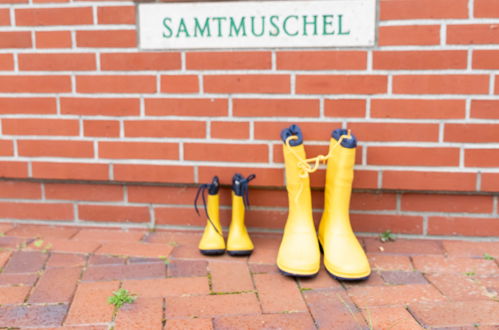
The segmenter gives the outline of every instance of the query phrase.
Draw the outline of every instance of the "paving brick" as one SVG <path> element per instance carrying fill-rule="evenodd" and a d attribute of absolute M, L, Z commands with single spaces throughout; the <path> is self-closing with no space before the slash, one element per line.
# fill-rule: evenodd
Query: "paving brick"
<path fill-rule="evenodd" d="M 254 281 L 257 289 L 260 302 L 264 313 L 293 312 L 306 311 L 307 309 L 297 284 L 294 278 L 287 277 L 277 274 L 273 274 L 260 274 L 254 275 Z"/>
<path fill-rule="evenodd" d="M 370 326 L 371 324 L 372 329 L 395 329 L 414 330 L 423 329 L 404 307 L 378 307 L 376 308 L 371 308 L 362 310 L 365 318 Z"/>
<path fill-rule="evenodd" d="M 178 330 L 191 329 L 196 330 L 194 329 L 212 330 L 213 328 L 211 319 L 175 319 L 173 320 L 167 320 L 166 325 L 166 330 Z"/>
<path fill-rule="evenodd" d="M 377 270 L 392 271 L 396 270 L 407 271 L 412 271 L 413 267 L 409 257 L 405 256 L 390 255 L 376 254 L 368 254 L 369 261 L 372 268 Z"/>
<path fill-rule="evenodd" d="M 0 287 L 0 305 L 15 304 L 19 304 L 23 303 L 31 288 L 32 287 L 26 286 L 18 286 L 16 287 Z"/>
<path fill-rule="evenodd" d="M 0 249 L 7 248 L 17 248 L 23 245 L 26 241 L 26 239 L 15 237 L 8 236 L 6 237 L 0 237 Z"/>
<path fill-rule="evenodd" d="M 0 233 L 5 233 L 12 229 L 14 226 L 11 224 L 4 223 L 0 223 Z"/>
<path fill-rule="evenodd" d="M 161 330 L 163 327 L 162 323 L 163 317 L 163 299 L 159 298 L 146 298 L 140 297 L 132 304 L 126 304 L 119 309 L 115 321 L 115 325 L 116 329 L 130 330 L 139 329 Z"/>
<path fill-rule="evenodd" d="M 122 242 L 127 241 L 138 241 L 146 234 L 142 231 L 130 230 L 132 231 L 125 231 L 109 229 L 82 229 L 73 239 L 85 240 L 106 241 L 118 241 Z"/>
<path fill-rule="evenodd" d="M 17 251 L 12 254 L 10 259 L 3 269 L 3 273 L 32 273 L 41 270 L 47 259 L 48 255 L 44 253 L 38 252 L 21 251 Z"/>
<path fill-rule="evenodd" d="M 162 244 L 156 244 L 150 243 L 146 244 L 137 242 L 104 242 L 96 253 L 97 254 L 117 255 L 121 255 L 143 257 L 168 257 L 173 249 L 173 247 L 168 245 Z"/>
<path fill-rule="evenodd" d="M 254 250 L 249 259 L 249 263 L 260 263 L 275 264 L 277 259 L 277 255 L 279 248 L 281 237 L 273 236 L 268 237 L 264 236 L 257 237 L 259 236 L 252 237 L 253 242 L 257 248 Z"/>
<path fill-rule="evenodd" d="M 208 266 L 208 262 L 203 260 L 179 260 L 175 259 L 170 261 L 170 263 L 167 268 L 167 272 L 168 276 L 173 277 L 181 277 L 202 276 L 207 276 L 208 272 L 207 268 Z"/>
<path fill-rule="evenodd" d="M 303 293 L 308 306 L 312 315 L 320 329 L 361 329 L 367 326 L 361 313 L 346 294 L 343 292 L 335 290 L 323 290 L 319 291 L 308 291 Z"/>
<path fill-rule="evenodd" d="M 230 292 L 254 290 L 253 284 L 247 264 L 243 263 L 233 263 L 210 261 L 208 268 L 211 275 L 212 283 L 212 290 L 215 292 Z"/>
<path fill-rule="evenodd" d="M 143 264 L 115 265 L 99 265 L 89 266 L 85 272 L 82 278 L 83 281 L 99 281 L 116 280 L 135 279 L 158 278 L 162 278 L 166 276 L 166 268 L 163 262 Z"/>
<path fill-rule="evenodd" d="M 251 263 L 249 264 L 248 264 L 250 271 L 253 274 L 274 273 L 279 273 L 279 270 L 275 264 L 265 264 L 255 263 Z"/>
<path fill-rule="evenodd" d="M 257 299 L 255 293 L 246 293 L 242 294 L 213 295 L 205 296 L 173 297 L 166 297 L 166 318 L 187 318 L 204 317 L 240 314 L 255 314 L 260 313 L 260 307 Z"/>
<path fill-rule="evenodd" d="M 45 268 L 62 267 L 80 267 L 85 265 L 86 261 L 85 256 L 77 254 L 59 253 L 51 253 Z"/>
<path fill-rule="evenodd" d="M 54 239 L 52 238 L 58 239 L 60 238 L 67 239 L 71 237 L 78 232 L 77 228 L 62 226 L 56 226 L 38 225 L 18 225 L 13 229 L 9 232 L 9 236 L 26 237 L 33 238 Z"/>
<path fill-rule="evenodd" d="M 474 277 L 459 273 L 437 273 L 427 275 L 426 278 L 445 296 L 453 300 L 464 300 L 487 299 L 486 291 Z"/>
<path fill-rule="evenodd" d="M 70 268 L 54 268 L 46 270 L 44 274 L 41 276 L 28 301 L 30 303 L 68 303 L 70 302 L 76 287 L 78 279 L 79 280 L 82 269 L 78 267 L 74 267 Z"/>
<path fill-rule="evenodd" d="M 359 288 L 371 286 L 381 286 L 385 285 L 385 283 L 383 279 L 379 273 L 377 272 L 372 272 L 368 279 L 360 281 L 344 281 L 343 284 L 344 285 L 346 289 L 355 288 Z"/>
<path fill-rule="evenodd" d="M 299 278 L 300 287 L 302 290 L 305 289 L 343 289 L 339 281 L 334 280 L 325 270 L 324 266 L 322 266 L 319 272 L 315 277 L 311 278 Z"/>
<path fill-rule="evenodd" d="M 8 260 L 11 256 L 12 252 L 10 251 L 0 251 L 0 269 L 6 264 Z"/>
<path fill-rule="evenodd" d="M 403 271 L 381 271 L 381 275 L 385 283 L 392 285 L 415 284 L 426 284 L 428 283 L 425 278 L 420 272 L 416 271 L 411 271 L 407 272 Z"/>
<path fill-rule="evenodd" d="M 461 327 L 468 326 L 472 327 L 477 324 L 481 326 L 490 325 L 497 325 L 499 322 L 499 303 L 491 301 L 475 301 L 471 303 L 467 301 L 454 301 L 452 302 L 428 303 L 423 303 L 413 304 L 409 306 L 410 311 L 423 326 L 428 327 Z"/>
<path fill-rule="evenodd" d="M 96 251 L 100 244 L 95 241 L 88 241 L 69 239 L 47 239 L 36 242 L 33 242 L 29 247 L 36 250 L 45 250 L 49 251 L 58 252 L 77 253 L 88 254 Z"/>
<path fill-rule="evenodd" d="M 114 256 L 100 255 L 93 255 L 91 256 L 90 256 L 88 261 L 88 265 L 114 265 L 125 264 L 126 260 L 125 258 L 121 257 Z"/>
<path fill-rule="evenodd" d="M 455 241 L 444 241 L 443 244 L 444 248 L 449 256 L 479 257 L 483 257 L 485 253 L 499 259 L 499 242 L 477 242 Z"/>
<path fill-rule="evenodd" d="M 471 272 L 480 275 L 490 275 L 499 273 L 499 269 L 494 261 L 495 260 L 475 259 L 468 258 L 450 257 L 446 258 L 442 256 L 414 256 L 413 260 L 415 268 L 425 273 L 466 273 Z"/>
<path fill-rule="evenodd" d="M 348 293 L 352 298 L 356 305 L 362 308 L 373 306 L 398 305 L 402 305 L 416 302 L 431 301 L 441 301 L 445 299 L 431 284 L 412 284 L 410 285 L 386 286 L 376 286 L 351 288 Z"/>
<path fill-rule="evenodd" d="M 388 254 L 411 255 L 441 254 L 444 252 L 440 242 L 432 240 L 398 240 L 390 242 L 382 243 L 379 239 L 373 238 L 364 238 L 367 253 L 368 252 L 382 252 Z"/>
<path fill-rule="evenodd" d="M 129 280 L 123 282 L 123 287 L 134 293 L 139 295 L 141 297 L 158 297 L 177 296 L 190 295 L 209 294 L 208 277 L 192 277 L 190 278 L 165 278 L 159 279 L 137 280 Z"/>
<path fill-rule="evenodd" d="M 0 274 L 0 286 L 7 286 L 11 285 L 15 286 L 20 285 L 32 286 L 34 284 L 38 277 L 38 275 L 33 273 L 29 273 L 19 274 L 15 273 L 7 274 L 4 273 Z"/>
<path fill-rule="evenodd" d="M 290 314 L 277 314 L 255 315 L 233 316 L 215 318 L 213 322 L 216 329 L 298 329 L 316 329 L 312 317 L 307 313 L 292 313 Z"/>
<path fill-rule="evenodd" d="M 119 286 L 119 282 L 113 281 L 103 282 L 80 283 L 77 288 L 71 307 L 65 321 L 65 325 L 84 324 L 98 323 L 111 322 L 113 311 L 113 306 L 109 304 L 107 300 L 112 294 L 112 292 L 117 290 Z"/>
<path fill-rule="evenodd" d="M 495 276 L 496 277 L 492 276 L 492 277 L 481 278 L 477 279 L 481 286 L 485 288 L 487 296 L 488 296 L 493 299 L 497 300 L 498 297 L 499 299 L 499 277 Z"/>
<path fill-rule="evenodd" d="M 61 325 L 67 312 L 68 306 L 64 304 L 58 305 L 33 305 L 11 306 L 3 306 L 0 310 L 0 327 L 42 327 L 57 326 Z"/>

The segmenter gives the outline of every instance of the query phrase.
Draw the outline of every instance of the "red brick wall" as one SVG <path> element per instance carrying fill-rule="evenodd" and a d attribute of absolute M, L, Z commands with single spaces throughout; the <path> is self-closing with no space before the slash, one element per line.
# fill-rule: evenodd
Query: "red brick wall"
<path fill-rule="evenodd" d="M 499 188 L 499 0 L 380 0 L 378 40 L 375 48 L 346 49 L 225 51 L 209 52 L 142 52 L 136 48 L 135 3 L 122 1 L 0 0 L 0 176 L 5 178 L 0 193 L 0 219 L 55 221 L 67 224 L 126 223 L 143 226 L 168 225 L 204 225 L 190 208 L 194 192 L 191 184 L 205 182 L 217 173 L 226 184 L 235 171 L 258 174 L 250 197 L 254 205 L 247 218 L 251 227 L 281 229 L 285 220 L 286 200 L 279 131 L 290 123 L 298 123 L 303 129 L 309 155 L 326 154 L 330 130 L 340 127 L 350 128 L 360 141 L 352 206 L 354 229 L 364 232 L 391 231 L 419 235 L 442 235 L 499 236 L 498 194 Z M 312 175 L 313 187 L 323 186 L 324 172 Z M 314 204 L 319 218 L 322 201 L 320 191 L 315 191 Z M 228 193 L 224 190 L 224 217 L 229 213 Z M 147 184 L 180 185 L 156 188 Z"/>

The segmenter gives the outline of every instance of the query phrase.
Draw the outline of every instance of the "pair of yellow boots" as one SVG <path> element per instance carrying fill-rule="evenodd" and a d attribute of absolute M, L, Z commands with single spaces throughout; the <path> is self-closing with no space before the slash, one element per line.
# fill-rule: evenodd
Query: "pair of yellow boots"
<path fill-rule="evenodd" d="M 356 146 L 356 138 L 344 129 L 334 130 L 331 135 L 328 155 L 307 160 L 303 144 L 303 135 L 298 125 L 292 125 L 281 132 L 286 172 L 286 187 L 288 192 L 289 206 L 289 213 L 277 259 L 277 265 L 281 272 L 289 276 L 308 277 L 315 276 L 320 268 L 320 244 L 324 254 L 324 264 L 328 273 L 336 279 L 347 280 L 360 280 L 365 279 L 372 273 L 366 256 L 350 225 L 349 208 L 352 186 Z M 309 174 L 317 168 L 320 160 L 327 160 L 324 209 L 317 236 L 312 216 L 311 196 Z M 315 168 L 309 165 L 308 162 L 315 162 Z"/>
<path fill-rule="evenodd" d="M 208 221 L 198 247 L 201 253 L 205 255 L 220 255 L 226 252 L 232 256 L 247 256 L 252 253 L 254 246 L 250 238 L 244 223 L 244 218 L 245 208 L 248 204 L 248 185 L 251 180 L 255 178 L 254 174 L 245 178 L 239 174 L 235 174 L 232 179 L 232 217 L 226 246 L 223 234 L 219 214 L 219 179 L 216 175 L 210 184 L 204 184 L 199 187 L 194 203 L 196 212 L 199 214 L 197 207 L 197 201 L 200 195 L 202 198 L 206 215 Z M 206 201 L 204 191 L 209 192 Z"/>

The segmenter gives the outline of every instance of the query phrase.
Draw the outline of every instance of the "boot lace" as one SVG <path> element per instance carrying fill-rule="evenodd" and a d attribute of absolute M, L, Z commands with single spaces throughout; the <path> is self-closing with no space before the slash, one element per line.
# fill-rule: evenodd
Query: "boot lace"
<path fill-rule="evenodd" d="M 203 205 L 204 207 L 205 214 L 209 222 L 213 228 L 219 235 L 223 237 L 223 235 L 215 225 L 211 219 L 208 212 L 205 194 L 207 189 L 209 191 L 215 188 L 215 184 L 211 183 L 213 184 L 201 184 L 198 189 L 194 200 L 194 207 L 196 212 L 200 217 L 200 213 L 197 206 L 199 197 L 201 196 Z"/>
<path fill-rule="evenodd" d="M 233 178 L 233 189 L 236 195 L 242 196 L 245 207 L 249 208 L 250 205 L 249 200 L 249 182 L 257 177 L 254 173 L 245 178 L 240 174 L 236 173 Z"/>

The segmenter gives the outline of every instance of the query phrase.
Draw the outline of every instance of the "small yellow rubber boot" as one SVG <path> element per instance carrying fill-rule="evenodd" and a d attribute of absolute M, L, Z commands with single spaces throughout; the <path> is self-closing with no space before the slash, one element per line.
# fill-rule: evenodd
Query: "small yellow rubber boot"
<path fill-rule="evenodd" d="M 277 266 L 284 275 L 300 277 L 311 277 L 316 275 L 320 268 L 320 252 L 312 214 L 310 183 L 308 173 L 303 171 L 299 166 L 300 160 L 306 159 L 301 129 L 296 125 L 292 125 L 288 128 L 284 129 L 281 133 L 281 138 L 283 142 L 283 147 L 286 177 L 286 186 L 288 193 L 289 211 L 281 243 L 279 249 L 277 259 Z"/>
<path fill-rule="evenodd" d="M 253 252 L 254 246 L 248 233 L 244 223 L 245 213 L 245 206 L 248 206 L 248 185 L 251 180 L 255 178 L 255 175 L 253 174 L 245 178 L 240 174 L 234 174 L 232 181 L 232 215 L 227 242 L 227 253 L 231 256 L 248 256 Z"/>
<path fill-rule="evenodd" d="M 204 184 L 199 187 L 194 203 L 196 212 L 199 214 L 197 207 L 197 201 L 200 195 L 203 201 L 205 211 L 207 219 L 207 223 L 203 234 L 198 246 L 200 252 L 204 255 L 222 255 L 225 251 L 225 243 L 220 222 L 219 213 L 219 179 L 216 175 L 212 180 L 212 184 Z M 206 189 L 208 192 L 207 203 L 204 194 Z"/>
<path fill-rule="evenodd" d="M 324 210 L 319 227 L 319 241 L 322 246 L 324 254 L 324 265 L 329 274 L 338 280 L 360 280 L 368 278 L 371 272 L 367 257 L 352 229 L 349 216 L 349 210 L 354 172 L 355 155 L 357 142 L 355 136 L 351 135 L 346 129 L 337 129 L 332 132 L 332 137 L 330 141 L 330 157 L 328 161 L 326 174 Z"/>

